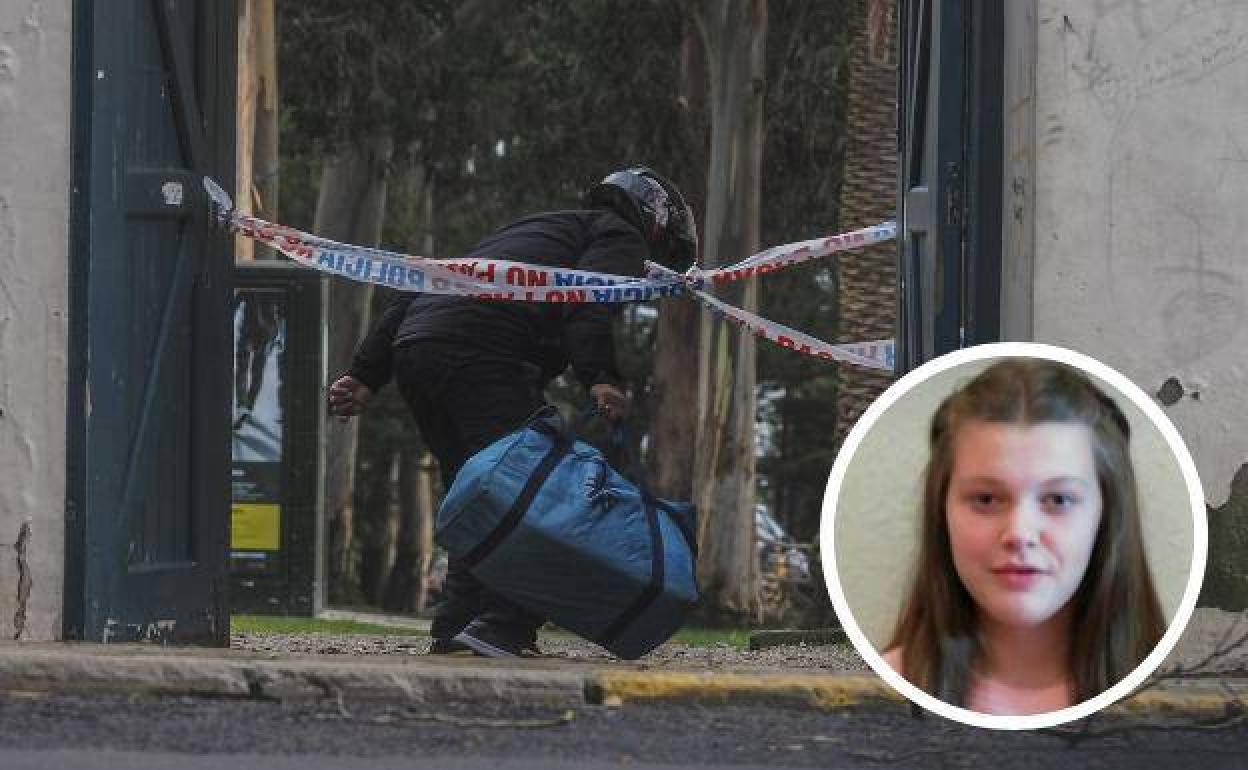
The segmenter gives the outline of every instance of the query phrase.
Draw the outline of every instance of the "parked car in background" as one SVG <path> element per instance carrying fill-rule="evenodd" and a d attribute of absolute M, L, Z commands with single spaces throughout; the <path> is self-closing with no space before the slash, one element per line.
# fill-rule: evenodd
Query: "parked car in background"
<path fill-rule="evenodd" d="M 782 526 L 770 513 L 765 505 L 759 504 L 755 509 L 756 545 L 759 561 L 760 574 L 763 578 L 783 582 L 809 582 L 811 578 L 809 547 L 799 543 L 792 539 Z"/>

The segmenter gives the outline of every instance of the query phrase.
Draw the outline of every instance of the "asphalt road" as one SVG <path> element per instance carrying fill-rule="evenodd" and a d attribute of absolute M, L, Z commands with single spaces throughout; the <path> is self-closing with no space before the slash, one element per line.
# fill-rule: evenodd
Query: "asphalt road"
<path fill-rule="evenodd" d="M 1244 768 L 1248 749 L 1248 721 L 1214 729 L 1208 726 L 1124 727 L 1123 723 L 1095 722 L 1083 738 L 1053 733 L 999 733 L 962 726 L 933 717 L 916 718 L 899 709 L 826 713 L 781 707 L 624 706 L 619 708 L 584 707 L 573 712 L 525 707 L 449 705 L 403 706 L 352 703 L 284 704 L 249 701 L 99 697 L 94 698 L 0 694 L 0 768 L 6 770 L 65 769 L 198 770 L 212 768 L 282 770 L 380 770 L 384 768 L 438 768 L 446 770 L 561 770 L 565 768 L 857 768 L 957 768 L 1009 763 L 1010 770 L 1089 768 Z"/>

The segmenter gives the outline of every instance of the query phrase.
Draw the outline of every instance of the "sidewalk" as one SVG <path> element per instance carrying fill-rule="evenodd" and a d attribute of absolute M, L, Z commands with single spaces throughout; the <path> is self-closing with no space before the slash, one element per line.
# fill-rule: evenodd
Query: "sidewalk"
<path fill-rule="evenodd" d="M 300 654 L 230 650 L 71 643 L 0 643 L 0 691 L 194 696 L 287 700 L 330 698 L 432 702 L 485 700 L 572 707 L 589 704 L 616 704 L 671 700 L 704 703 L 780 702 L 829 710 L 853 707 L 907 708 L 904 701 L 870 671 L 750 664 L 747 652 L 734 665 L 717 665 L 709 658 L 670 656 L 663 662 L 629 662 L 555 654 L 546 658 L 501 661 L 476 658 L 419 655 L 426 641 L 418 637 L 406 644 L 403 654 L 362 655 Z M 1215 670 L 1166 681 L 1115 706 L 1118 713 L 1204 717 L 1224 715 L 1231 701 L 1248 702 L 1248 648 L 1219 662 Z M 1238 618 L 1226 612 L 1200 610 L 1170 661 L 1189 664 L 1203 659 Z"/>

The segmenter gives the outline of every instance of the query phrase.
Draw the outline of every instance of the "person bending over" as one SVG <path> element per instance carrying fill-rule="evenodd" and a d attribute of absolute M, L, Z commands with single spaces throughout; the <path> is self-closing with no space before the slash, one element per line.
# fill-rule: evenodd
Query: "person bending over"
<path fill-rule="evenodd" d="M 591 303 L 553 304 L 482 300 L 468 297 L 407 293 L 397 296 L 356 349 L 349 369 L 329 387 L 330 414 L 349 417 L 359 413 L 375 392 L 393 378 L 439 464 L 447 490 L 467 458 L 521 426 L 544 404 L 544 386 L 569 366 L 609 420 L 622 419 L 628 406 L 613 346 L 613 322 L 617 306 Z M 677 187 L 649 168 L 635 167 L 613 172 L 586 193 L 583 209 L 539 213 L 516 220 L 483 239 L 465 255 L 465 259 L 497 259 L 628 276 L 642 276 L 647 258 L 681 272 L 698 257 L 694 217 Z M 544 619 L 485 589 L 457 560 L 450 560 L 444 587 L 445 600 L 437 609 L 431 627 L 431 654 L 471 651 L 491 657 L 516 656 L 535 651 L 536 632 Z"/>

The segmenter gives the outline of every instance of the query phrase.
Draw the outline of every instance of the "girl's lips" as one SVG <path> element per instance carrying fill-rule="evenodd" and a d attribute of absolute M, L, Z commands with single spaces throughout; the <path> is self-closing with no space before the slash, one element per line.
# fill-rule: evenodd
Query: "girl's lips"
<path fill-rule="evenodd" d="M 1042 579 L 1048 572 L 1037 567 L 1022 565 L 1006 565 L 992 570 L 999 580 L 1008 588 L 1012 590 L 1025 590 L 1030 588 Z"/>

